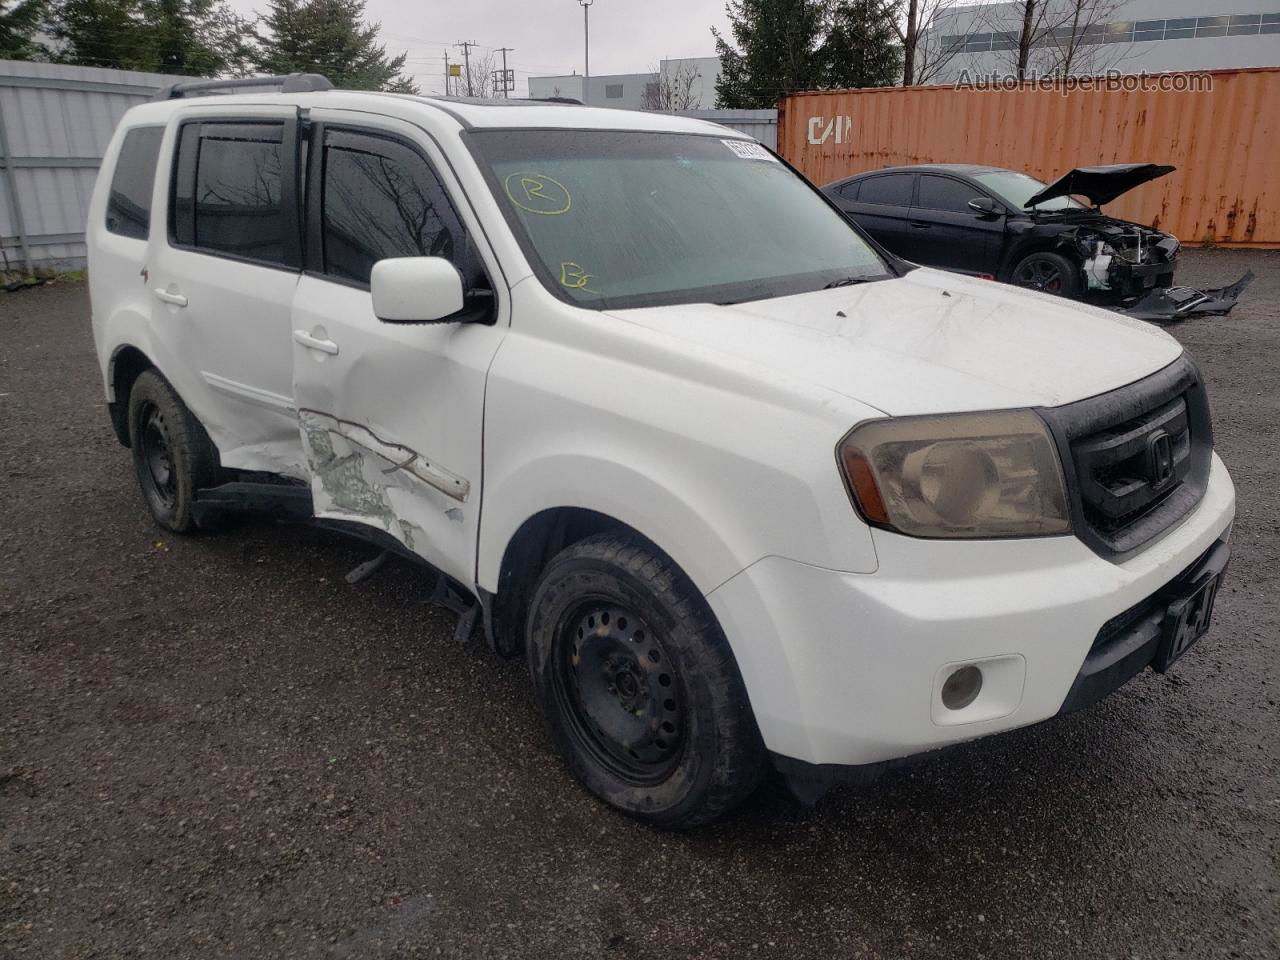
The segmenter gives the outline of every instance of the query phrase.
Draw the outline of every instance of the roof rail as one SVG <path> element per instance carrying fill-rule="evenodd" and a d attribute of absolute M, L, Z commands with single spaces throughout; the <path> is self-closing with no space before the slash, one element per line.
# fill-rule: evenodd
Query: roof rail
<path fill-rule="evenodd" d="M 172 84 L 162 88 L 153 96 L 153 102 L 194 96 L 203 96 L 229 90 L 236 91 L 245 87 L 278 87 L 281 93 L 317 92 L 333 89 L 333 84 L 323 75 L 312 73 L 292 73 L 288 75 L 211 80 L 187 81 Z"/>
<path fill-rule="evenodd" d="M 551 96 L 547 97 L 529 97 L 525 99 L 533 102 L 554 103 L 574 105 L 584 105 L 582 100 L 576 98 L 561 96 Z"/>

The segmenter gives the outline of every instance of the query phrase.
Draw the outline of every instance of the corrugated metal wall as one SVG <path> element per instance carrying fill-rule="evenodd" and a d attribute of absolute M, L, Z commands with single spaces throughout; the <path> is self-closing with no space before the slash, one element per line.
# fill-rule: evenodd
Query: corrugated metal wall
<path fill-rule="evenodd" d="M 677 115 L 707 120 L 726 126 L 753 137 L 772 149 L 777 149 L 777 133 L 778 113 L 776 109 L 706 109 L 677 111 Z"/>
<path fill-rule="evenodd" d="M 116 124 L 127 109 L 148 99 L 160 86 L 174 82 L 174 78 L 156 74 L 0 60 L 0 188 L 0 267 L 7 268 L 29 258 L 28 269 L 74 269 L 84 266 L 85 249 L 83 240 L 85 217 L 97 170 Z M 15 193 L 21 206 L 14 209 Z"/>
<path fill-rule="evenodd" d="M 1213 86 L 1210 92 L 1134 91 L 1073 91 L 1066 94 L 1053 90 L 974 91 L 942 87 L 891 88 L 799 94 L 783 99 L 779 116 L 780 153 L 816 184 L 891 165 L 942 162 L 982 163 L 1024 171 L 1048 181 L 1075 166 L 1125 162 L 1172 163 L 1178 171 L 1126 194 L 1105 209 L 1114 216 L 1155 225 L 1192 244 L 1211 242 L 1229 245 L 1280 246 L 1280 69 L 1209 71 Z"/>

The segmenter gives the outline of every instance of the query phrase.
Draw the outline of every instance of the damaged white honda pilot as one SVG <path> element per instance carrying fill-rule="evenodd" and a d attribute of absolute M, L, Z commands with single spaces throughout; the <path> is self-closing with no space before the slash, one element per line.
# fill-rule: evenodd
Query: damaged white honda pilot
<path fill-rule="evenodd" d="M 432 567 L 500 655 L 525 655 L 553 737 L 575 776 L 607 803 L 659 826 L 706 823 L 748 796 L 771 763 L 802 797 L 942 746 L 1035 723 L 1095 702 L 1148 666 L 1162 672 L 1206 631 L 1227 556 L 1235 492 L 1213 446 L 1208 401 L 1199 371 L 1172 338 L 1147 324 L 1036 293 L 913 266 L 883 252 L 775 155 L 744 135 L 698 120 L 555 103 L 490 102 L 334 91 L 322 77 L 292 75 L 267 94 L 184 83 L 126 114 L 105 157 L 87 224 L 93 328 L 112 418 L 156 522 L 177 533 L 212 527 L 229 512 L 258 512 L 339 529 Z"/>

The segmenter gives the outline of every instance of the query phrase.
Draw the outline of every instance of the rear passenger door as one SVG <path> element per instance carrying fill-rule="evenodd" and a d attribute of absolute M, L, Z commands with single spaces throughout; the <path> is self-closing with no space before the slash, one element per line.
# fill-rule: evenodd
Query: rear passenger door
<path fill-rule="evenodd" d="M 914 173 L 886 173 L 867 177 L 858 181 L 857 200 L 850 200 L 844 193 L 837 202 L 864 230 L 891 252 L 905 257 L 905 241 L 913 187 Z"/>
<path fill-rule="evenodd" d="M 153 230 L 145 276 L 152 298 L 152 329 L 170 353 L 156 361 L 208 430 L 221 453 L 224 466 L 305 476 L 292 399 L 290 310 L 301 267 L 298 203 L 297 123 L 295 107 L 278 107 L 228 115 L 200 109 L 181 118 L 174 133 L 167 230 Z"/>
<path fill-rule="evenodd" d="M 458 191 L 441 176 L 448 169 L 433 143 L 408 122 L 313 109 L 307 181 L 306 267 L 293 304 L 293 389 L 308 461 L 316 516 L 376 527 L 457 580 L 473 582 L 479 519 L 484 391 L 486 372 L 505 332 L 505 289 L 495 289 L 496 263 L 480 247 L 480 237 Z M 372 265 L 387 257 L 445 256 L 459 268 L 469 288 L 495 291 L 495 323 L 394 324 L 380 321 L 373 311 L 369 283 Z"/>
<path fill-rule="evenodd" d="M 970 200 L 990 196 L 965 180 L 936 174 L 921 173 L 908 225 L 907 242 L 908 258 L 918 263 L 971 274 L 995 274 L 1003 238 L 1005 215 L 983 215 L 968 206 Z"/>

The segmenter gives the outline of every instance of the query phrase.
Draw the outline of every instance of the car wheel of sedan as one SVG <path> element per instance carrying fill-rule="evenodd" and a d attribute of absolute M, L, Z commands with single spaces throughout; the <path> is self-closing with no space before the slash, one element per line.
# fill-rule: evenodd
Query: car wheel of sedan
<path fill-rule="evenodd" d="M 1078 297 L 1080 290 L 1079 269 L 1067 257 L 1051 252 L 1040 252 L 1028 255 L 1016 265 L 1011 276 L 1011 283 L 1022 287 L 1070 298 Z"/>
<path fill-rule="evenodd" d="M 683 828 L 715 820 L 746 798 L 759 783 L 765 768 L 764 750 L 738 669 L 724 636 L 701 595 L 671 559 L 638 539 L 603 534 L 571 545 L 553 559 L 540 580 L 532 604 L 527 652 L 535 689 L 555 741 L 575 776 L 602 800 L 633 816 L 665 828 Z"/>

